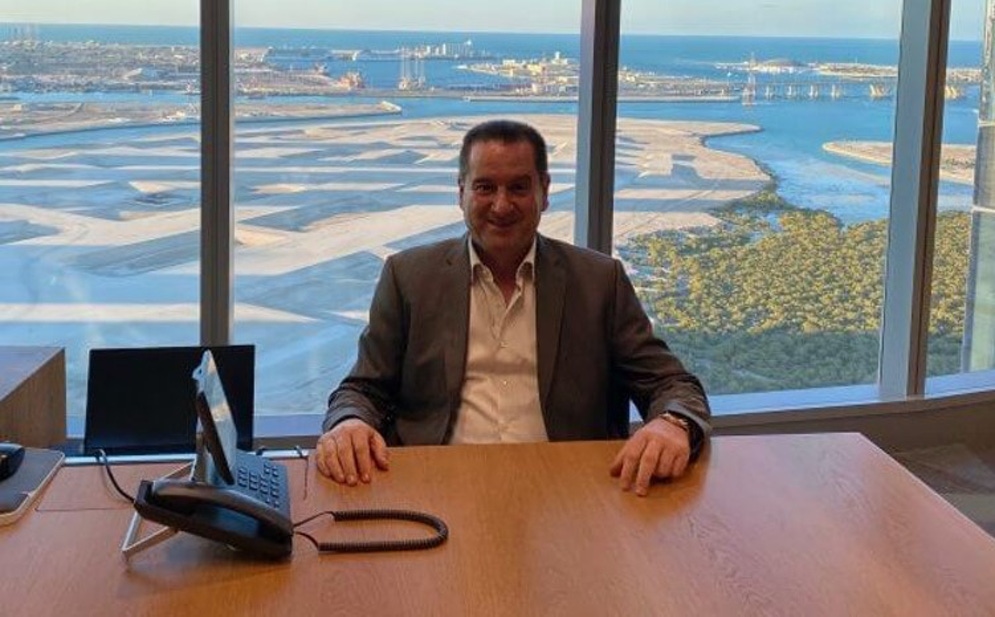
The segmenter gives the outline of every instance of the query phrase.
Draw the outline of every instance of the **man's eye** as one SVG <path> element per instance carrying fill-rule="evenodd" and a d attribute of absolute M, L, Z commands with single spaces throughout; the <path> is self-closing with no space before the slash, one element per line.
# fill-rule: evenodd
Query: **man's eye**
<path fill-rule="evenodd" d="M 524 196 L 528 195 L 531 191 L 531 186 L 523 183 L 524 184 L 514 184 L 509 187 L 509 192 L 517 196 Z"/>
<path fill-rule="evenodd" d="M 493 193 L 495 189 L 493 185 L 485 184 L 477 184 L 473 186 L 473 193 L 483 195 Z"/>

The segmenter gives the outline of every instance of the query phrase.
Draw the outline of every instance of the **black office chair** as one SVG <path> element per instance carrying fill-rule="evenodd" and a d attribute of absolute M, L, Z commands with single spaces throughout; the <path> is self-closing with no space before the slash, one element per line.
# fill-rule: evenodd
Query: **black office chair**
<path fill-rule="evenodd" d="M 255 345 L 232 345 L 234 346 L 94 349 L 90 351 L 87 387 L 86 419 L 83 446 L 84 454 L 93 454 L 101 448 L 108 454 L 142 454 L 195 452 L 196 434 L 195 387 L 192 372 L 199 365 L 204 350 L 209 348 L 214 356 L 238 432 L 238 448 L 251 451 L 253 436 Z"/>

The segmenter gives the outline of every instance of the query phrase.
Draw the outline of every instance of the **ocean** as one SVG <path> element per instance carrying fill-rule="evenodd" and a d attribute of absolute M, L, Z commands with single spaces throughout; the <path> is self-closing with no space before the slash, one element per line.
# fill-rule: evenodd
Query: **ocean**
<path fill-rule="evenodd" d="M 864 95 L 835 100 L 816 98 L 757 100 L 753 106 L 725 102 L 651 103 L 619 103 L 619 115 L 625 117 L 743 122 L 761 126 L 761 132 L 710 139 L 709 146 L 750 156 L 778 177 L 780 194 L 797 205 L 828 210 L 847 223 L 888 216 L 890 173 L 886 167 L 844 159 L 824 152 L 821 146 L 828 141 L 851 140 L 892 141 L 894 132 L 894 99 L 872 100 Z M 897 40 L 622 35 L 619 63 L 627 69 L 698 78 L 744 82 L 746 74 L 729 69 L 729 64 L 785 58 L 800 63 L 829 62 L 897 65 L 899 50 Z M 236 47 L 251 47 L 392 50 L 404 47 L 472 42 L 473 50 L 497 59 L 551 58 L 556 53 L 569 58 L 578 58 L 579 35 L 451 32 L 415 32 L 304 30 L 242 28 L 235 31 Z M 127 44 L 198 45 L 198 29 L 190 27 L 42 25 L 35 27 L 35 38 L 59 42 L 84 41 Z M 483 114 L 553 113 L 576 114 L 577 105 L 569 102 L 492 101 L 407 97 L 394 101 L 403 108 L 402 117 L 415 118 Z M 974 144 L 977 136 L 978 85 L 966 87 L 963 98 L 947 101 L 944 116 L 944 144 Z M 393 87 L 400 74 L 398 60 L 327 61 L 330 75 L 359 69 L 370 87 Z M 496 79 L 459 69 L 468 60 L 434 60 L 424 62 L 425 76 L 430 84 L 441 87 L 472 83 L 486 85 Z M 983 47 L 979 41 L 951 41 L 948 53 L 948 67 L 980 67 Z M 148 95 L 53 93 L 41 95 L 21 94 L 25 101 L 90 100 L 148 100 Z M 972 186 L 941 182 L 940 209 L 967 209 L 971 204 Z M 17 148 L 40 143 L 64 143 L 81 137 L 69 134 L 24 140 Z M 186 96 L 151 95 L 164 102 L 190 101 Z M 122 133 L 148 129 L 106 130 L 108 139 L 119 139 Z"/>

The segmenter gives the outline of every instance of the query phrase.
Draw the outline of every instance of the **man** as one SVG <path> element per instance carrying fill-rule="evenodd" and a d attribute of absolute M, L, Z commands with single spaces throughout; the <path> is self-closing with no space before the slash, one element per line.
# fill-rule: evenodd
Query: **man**
<path fill-rule="evenodd" d="M 546 143 L 533 127 L 513 121 L 489 121 L 472 128 L 464 137 L 459 164 L 459 202 L 469 232 L 466 236 L 404 251 L 387 258 L 372 302 L 369 324 L 360 337 L 357 363 L 331 396 L 317 449 L 318 470 L 340 483 L 370 482 L 373 469 L 388 470 L 390 445 L 507 442 L 620 438 L 628 436 L 628 399 L 634 400 L 646 422 L 622 447 L 610 469 L 624 488 L 645 496 L 652 478 L 680 476 L 708 438 L 710 410 L 700 384 L 654 334 L 621 264 L 608 256 L 543 237 L 537 231 L 542 212 L 548 207 L 549 178 Z"/>

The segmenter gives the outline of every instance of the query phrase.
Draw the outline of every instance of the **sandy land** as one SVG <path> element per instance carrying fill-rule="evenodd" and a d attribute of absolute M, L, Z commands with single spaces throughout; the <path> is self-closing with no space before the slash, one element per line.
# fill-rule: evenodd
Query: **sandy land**
<path fill-rule="evenodd" d="M 52 134 L 126 127 L 200 123 L 199 99 L 192 97 L 189 104 L 81 103 L 34 103 L 6 102 L 0 103 L 0 139 L 19 139 L 33 135 Z M 240 123 L 287 121 L 294 122 L 307 119 L 392 115 L 399 113 L 400 108 L 388 102 L 369 104 L 336 104 L 264 103 L 240 101 L 236 106 L 235 120 Z"/>
<path fill-rule="evenodd" d="M 970 185 L 974 183 L 976 152 L 976 147 L 972 145 L 965 145 L 943 144 L 941 148 L 940 177 L 945 180 Z M 889 142 L 855 141 L 838 141 L 825 143 L 822 148 L 827 152 L 854 159 L 891 167 L 893 144 Z"/>
<path fill-rule="evenodd" d="M 257 344 L 257 411 L 264 414 L 319 412 L 329 391 L 350 366 L 384 257 L 413 245 L 462 234 L 464 227 L 456 196 L 457 153 L 462 134 L 481 117 L 420 120 L 374 119 L 324 125 L 282 124 L 239 128 L 235 174 L 235 342 Z M 77 135 L 63 146 L 30 147 L 30 140 L 0 154 L 0 334 L 6 344 L 41 344 L 67 347 L 70 415 L 83 415 L 87 349 L 98 347 L 197 344 L 199 328 L 199 139 L 195 127 L 177 126 L 122 142 L 97 130 Z M 759 190 L 770 179 L 748 158 L 705 148 L 704 137 L 756 129 L 747 125 L 622 119 L 620 123 L 617 154 L 615 235 L 619 242 L 638 233 L 715 223 L 708 209 Z M 560 115 L 525 116 L 548 137 L 552 179 L 550 206 L 540 226 L 543 234 L 573 240 L 575 187 L 576 119 Z"/>

